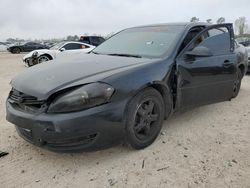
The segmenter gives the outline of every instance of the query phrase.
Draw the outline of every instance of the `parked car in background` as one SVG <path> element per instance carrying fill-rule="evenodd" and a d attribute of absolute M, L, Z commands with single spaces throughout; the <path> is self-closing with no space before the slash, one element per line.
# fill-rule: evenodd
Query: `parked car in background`
<path fill-rule="evenodd" d="M 246 47 L 248 54 L 248 73 L 250 73 L 250 46 L 248 46 Z"/>
<path fill-rule="evenodd" d="M 56 44 L 57 43 L 51 42 L 44 42 L 41 44 L 48 46 L 50 48 Z"/>
<path fill-rule="evenodd" d="M 39 64 L 43 62 L 55 59 L 59 56 L 69 56 L 78 53 L 85 53 L 89 52 L 95 48 L 96 47 L 85 43 L 79 42 L 62 42 L 55 45 L 49 49 L 35 50 L 29 53 L 23 57 L 23 61 L 25 64 L 25 65 L 29 67 L 35 65 L 35 64 Z"/>
<path fill-rule="evenodd" d="M 8 51 L 7 50 L 7 45 L 5 43 L 1 42 L 0 43 L 0 52 Z"/>
<path fill-rule="evenodd" d="M 98 36 L 81 36 L 79 41 L 85 43 L 95 46 L 97 46 L 104 42 L 106 40 L 102 37 Z"/>
<path fill-rule="evenodd" d="M 250 46 L 250 38 L 246 37 L 240 37 L 236 38 L 236 41 L 240 44 L 241 44 L 246 47 L 249 46 Z"/>
<path fill-rule="evenodd" d="M 142 149 L 152 144 L 161 131 L 163 120 L 168 118 L 174 112 L 197 106 L 230 100 L 238 95 L 241 85 L 241 81 L 247 70 L 247 53 L 245 48 L 234 44 L 233 24 L 220 24 L 212 25 L 205 23 L 172 23 L 137 27 L 126 29 L 115 35 L 97 47 L 83 58 L 77 58 L 67 59 L 68 63 L 45 63 L 23 72 L 11 81 L 12 88 L 9 94 L 6 104 L 7 120 L 15 125 L 19 135 L 28 141 L 38 146 L 42 146 L 52 150 L 64 151 L 104 147 L 124 140 L 136 149 Z"/>
<path fill-rule="evenodd" d="M 14 44 L 11 42 L 5 41 L 7 42 L 3 42 L 5 45 L 10 46 Z"/>
<path fill-rule="evenodd" d="M 18 45 L 13 45 L 8 47 L 7 50 L 12 53 L 16 53 L 17 54 L 21 52 L 30 52 L 34 50 L 41 49 L 48 49 L 49 47 L 45 45 L 39 43 L 33 42 L 26 42 L 26 43 Z"/>

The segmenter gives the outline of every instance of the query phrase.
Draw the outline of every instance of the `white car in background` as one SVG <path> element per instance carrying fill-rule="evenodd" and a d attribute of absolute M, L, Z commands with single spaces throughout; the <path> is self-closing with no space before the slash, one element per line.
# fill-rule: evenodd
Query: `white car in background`
<path fill-rule="evenodd" d="M 7 47 L 9 47 L 7 45 L 1 42 L 0 43 L 0 52 L 4 52 L 7 51 Z"/>
<path fill-rule="evenodd" d="M 30 67 L 31 66 L 55 59 L 59 57 L 61 58 L 62 57 L 73 56 L 71 55 L 78 54 L 87 53 L 94 49 L 96 47 L 85 43 L 79 42 L 62 42 L 53 46 L 49 49 L 34 50 L 23 57 L 23 62 L 24 62 L 26 66 Z"/>

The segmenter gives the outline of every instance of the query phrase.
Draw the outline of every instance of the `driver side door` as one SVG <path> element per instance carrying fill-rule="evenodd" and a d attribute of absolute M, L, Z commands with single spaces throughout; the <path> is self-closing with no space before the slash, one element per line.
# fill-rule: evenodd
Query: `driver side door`
<path fill-rule="evenodd" d="M 228 100 L 232 97 L 234 82 L 236 78 L 236 73 L 237 67 L 236 56 L 234 52 L 232 24 L 220 24 L 212 26 L 206 28 L 191 41 L 183 50 L 176 59 L 177 79 L 177 106 L 180 108 L 186 108 L 223 101 Z M 195 55 L 191 53 L 196 47 L 206 48 L 210 53 L 209 55 Z M 191 54 L 193 55 L 186 55 Z"/>
<path fill-rule="evenodd" d="M 36 49 L 35 47 L 35 43 L 31 42 L 26 43 L 23 47 L 23 51 L 28 52 L 29 52 Z"/>

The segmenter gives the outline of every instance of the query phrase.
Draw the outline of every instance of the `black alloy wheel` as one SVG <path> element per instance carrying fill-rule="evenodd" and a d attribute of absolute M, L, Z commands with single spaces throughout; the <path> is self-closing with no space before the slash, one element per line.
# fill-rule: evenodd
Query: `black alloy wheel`
<path fill-rule="evenodd" d="M 159 112 L 159 108 L 152 99 L 147 99 L 147 100 L 141 103 L 136 112 L 134 123 L 134 128 L 135 134 L 138 139 L 143 140 L 155 133 L 156 126 L 154 126 L 154 123 L 158 120 Z"/>
<path fill-rule="evenodd" d="M 13 53 L 18 54 L 21 52 L 20 48 L 14 48 L 12 51 Z"/>
<path fill-rule="evenodd" d="M 162 97 L 160 93 L 156 90 L 152 88 L 147 88 L 141 92 L 137 95 L 129 102 L 127 110 L 126 127 L 127 141 L 133 148 L 137 149 L 141 149 L 146 147 L 153 143 L 157 137 L 161 129 L 164 117 L 164 102 Z"/>

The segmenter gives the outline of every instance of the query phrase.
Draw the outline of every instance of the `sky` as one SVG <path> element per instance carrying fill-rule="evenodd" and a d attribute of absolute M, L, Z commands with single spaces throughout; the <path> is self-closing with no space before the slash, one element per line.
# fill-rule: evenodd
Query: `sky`
<path fill-rule="evenodd" d="M 112 32 L 117 32 L 122 29 L 134 26 L 159 23 L 178 22 L 184 22 L 189 21 L 191 17 L 196 16 L 203 22 L 210 18 L 215 22 L 220 17 L 225 17 L 227 22 L 234 22 L 239 16 L 245 16 L 250 22 L 250 0 L 0 0 L 0 42 L 9 38 L 22 38 L 27 40 L 36 39 L 42 39 L 61 38 L 70 35 L 97 34 L 106 35 Z"/>

